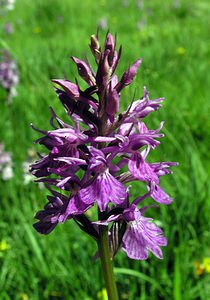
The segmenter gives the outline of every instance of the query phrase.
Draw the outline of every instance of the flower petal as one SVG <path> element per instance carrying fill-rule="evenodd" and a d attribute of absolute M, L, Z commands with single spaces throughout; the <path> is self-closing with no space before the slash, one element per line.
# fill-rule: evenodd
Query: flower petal
<path fill-rule="evenodd" d="M 135 212 L 134 213 L 136 219 L 128 223 L 128 227 L 123 237 L 123 249 L 127 254 L 130 258 L 135 259 L 142 260 L 147 259 L 148 255 L 148 251 L 151 251 L 154 255 L 160 259 L 164 258 L 163 257 L 162 251 L 159 246 L 167 246 L 167 240 L 162 234 L 162 230 L 155 224 L 150 221 L 153 219 L 143 217 L 138 209 L 133 204 L 130 208 L 126 209 L 127 212 L 131 211 L 131 213 Z"/>
<path fill-rule="evenodd" d="M 153 181 L 157 183 L 158 183 L 158 177 L 148 163 L 146 163 L 140 154 L 141 153 L 135 152 L 137 153 L 134 153 L 129 161 L 128 166 L 129 170 L 135 178 L 136 178 L 142 181 L 148 182 Z"/>
<path fill-rule="evenodd" d="M 93 181 L 92 184 L 80 190 L 80 192 L 81 198 L 84 203 L 89 204 L 96 202 L 98 204 L 100 211 L 105 211 L 107 207 L 109 202 L 116 204 L 122 204 L 125 200 L 127 196 L 127 194 L 126 187 L 109 173 L 110 172 L 106 171 L 97 176 Z"/>
<path fill-rule="evenodd" d="M 172 198 L 161 188 L 156 184 L 155 183 L 153 190 L 151 194 L 151 197 L 157 202 L 161 204 L 166 204 L 166 205 L 171 203 L 173 200 L 173 198 Z"/>
<path fill-rule="evenodd" d="M 130 226 L 126 231 L 123 237 L 123 245 L 122 249 L 125 251 L 129 258 L 133 259 L 142 260 L 146 260 L 148 257 L 148 250 L 147 250 L 145 241 L 142 235 L 138 233 L 138 228 L 133 226 Z"/>
<path fill-rule="evenodd" d="M 118 93 L 125 87 L 131 83 L 136 75 L 139 67 L 142 61 L 143 60 L 139 58 L 136 62 L 125 71 L 121 79 L 115 88 L 118 92 Z"/>

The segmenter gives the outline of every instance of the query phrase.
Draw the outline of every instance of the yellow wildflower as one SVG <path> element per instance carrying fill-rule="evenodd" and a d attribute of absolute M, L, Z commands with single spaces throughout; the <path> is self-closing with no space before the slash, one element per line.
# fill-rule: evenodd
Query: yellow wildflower
<path fill-rule="evenodd" d="M 41 28 L 38 26 L 33 29 L 33 33 L 38 34 L 41 32 Z"/>
<path fill-rule="evenodd" d="M 205 271 L 205 272 L 210 273 L 210 258 L 208 257 L 204 258 L 203 261 L 202 266 Z"/>
<path fill-rule="evenodd" d="M 177 54 L 182 55 L 184 55 L 186 51 L 187 50 L 183 47 L 178 47 L 176 50 Z"/>
<path fill-rule="evenodd" d="M 3 238 L 0 242 L 0 252 L 2 252 L 7 250 L 11 247 L 10 246 L 6 240 L 4 239 Z"/>
<path fill-rule="evenodd" d="M 20 298 L 22 300 L 29 300 L 29 296 L 25 293 L 21 293 Z"/>
<path fill-rule="evenodd" d="M 108 300 L 107 292 L 105 288 L 103 288 L 102 291 L 98 292 L 97 294 L 97 298 L 100 300 Z"/>

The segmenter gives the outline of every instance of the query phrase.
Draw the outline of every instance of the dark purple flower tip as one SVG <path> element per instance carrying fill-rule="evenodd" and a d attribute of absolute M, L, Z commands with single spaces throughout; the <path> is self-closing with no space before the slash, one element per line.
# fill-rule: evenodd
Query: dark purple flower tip
<path fill-rule="evenodd" d="M 109 66 L 112 67 L 114 59 L 115 53 L 115 42 L 113 36 L 109 33 L 108 33 L 105 43 L 105 52 L 108 49 L 109 50 L 108 59 Z"/>
<path fill-rule="evenodd" d="M 136 75 L 139 67 L 142 61 L 143 60 L 139 58 L 136 62 L 125 71 L 121 79 L 115 88 L 118 92 L 119 92 L 128 85 L 131 84 L 131 83 Z"/>
<path fill-rule="evenodd" d="M 41 233 L 39 234 L 43 234 L 47 235 L 48 234 L 56 227 L 57 223 L 45 222 L 40 221 L 34 224 L 33 225 L 33 226 L 37 232 Z"/>
<path fill-rule="evenodd" d="M 36 214 L 35 218 L 39 220 L 40 221 L 35 224 L 34 225 L 35 229 L 40 233 L 44 234 L 48 234 L 49 233 L 54 229 L 58 222 L 58 220 L 63 208 L 67 204 L 68 200 L 65 196 L 60 194 L 55 191 L 51 191 L 53 194 L 53 196 L 48 196 L 48 198 L 49 202 L 45 205 L 44 210 L 40 211 Z"/>
<path fill-rule="evenodd" d="M 108 59 L 110 52 L 111 51 L 107 49 L 106 51 L 102 53 L 98 67 L 98 69 L 96 75 L 96 83 L 98 87 L 101 92 L 108 86 L 108 84 L 110 77 L 111 73 L 111 69 L 109 65 Z"/>
<path fill-rule="evenodd" d="M 70 80 L 60 79 L 53 79 L 51 80 L 54 84 L 55 83 L 62 87 L 70 97 L 74 99 L 78 99 L 78 98 L 80 95 L 79 89 L 77 85 L 76 84 L 69 81 Z"/>
<path fill-rule="evenodd" d="M 51 232 L 55 227 L 59 223 L 63 223 L 67 220 L 72 218 L 72 216 L 80 215 L 84 213 L 88 209 L 93 205 L 91 204 L 87 204 L 82 201 L 79 194 L 74 195 L 69 198 L 53 190 L 48 187 L 52 194 L 47 196 L 49 202 L 45 205 L 44 210 L 40 211 L 36 214 L 35 218 L 39 220 L 38 222 L 34 224 L 35 229 L 40 233 L 47 234 Z"/>
<path fill-rule="evenodd" d="M 81 77 L 91 86 L 95 84 L 95 80 L 92 74 L 90 67 L 83 61 L 77 58 L 72 56 L 71 58 L 75 63 L 77 66 L 78 72 Z"/>
<path fill-rule="evenodd" d="M 113 37 L 111 33 L 109 33 L 108 32 L 107 37 L 105 41 L 105 51 L 106 49 L 110 50 L 111 53 L 114 52 L 115 48 L 115 42 Z"/>
<path fill-rule="evenodd" d="M 82 117 L 81 118 L 85 124 L 89 125 L 93 123 L 95 127 L 98 123 L 98 118 L 95 114 L 90 111 L 89 110 L 89 106 L 87 103 L 80 101 L 74 101 L 66 92 L 59 89 L 55 88 L 55 91 L 58 97 L 65 108 L 70 115 L 71 115 L 74 113 L 80 117 Z"/>

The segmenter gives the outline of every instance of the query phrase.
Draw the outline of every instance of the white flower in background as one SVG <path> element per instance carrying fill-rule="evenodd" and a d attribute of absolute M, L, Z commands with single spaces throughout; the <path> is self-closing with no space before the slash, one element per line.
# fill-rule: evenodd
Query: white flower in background
<path fill-rule="evenodd" d="M 15 0 L 0 0 L 0 8 L 8 10 L 13 10 L 14 8 Z"/>
<path fill-rule="evenodd" d="M 36 179 L 34 175 L 33 175 L 29 172 L 30 166 L 32 163 L 37 154 L 34 150 L 35 149 L 29 149 L 27 152 L 28 155 L 27 160 L 22 163 L 23 177 L 23 183 L 24 185 L 28 185 L 30 182 L 34 182 L 35 178 Z M 44 186 L 43 183 L 38 183 L 38 187 L 41 188 Z"/>
<path fill-rule="evenodd" d="M 180 0 L 174 0 L 174 3 L 173 4 L 176 9 L 179 9 L 181 6 L 181 4 Z"/>
<path fill-rule="evenodd" d="M 7 9 L 9 10 L 13 10 L 14 8 L 15 0 L 8 0 L 6 1 L 7 3 Z"/>
<path fill-rule="evenodd" d="M 136 5 L 139 10 L 143 9 L 144 5 L 144 4 L 143 0 L 137 0 L 136 3 Z"/>
<path fill-rule="evenodd" d="M 0 175 L 3 180 L 8 180 L 12 178 L 14 174 L 13 175 L 12 161 L 11 154 L 9 152 L 5 152 L 4 149 L 4 145 L 2 144 L 0 144 Z"/>
<path fill-rule="evenodd" d="M 22 163 L 23 177 L 23 183 L 24 185 L 28 185 L 29 183 L 34 181 L 35 177 L 31 174 L 29 173 L 29 169 L 31 162 L 27 161 L 26 161 Z"/>
<path fill-rule="evenodd" d="M 140 21 L 137 22 L 137 30 L 142 30 L 144 27 L 145 29 L 145 27 L 147 24 L 147 20 L 144 16 Z"/>
<path fill-rule="evenodd" d="M 2 179 L 6 181 L 10 179 L 14 176 L 13 172 L 12 165 L 6 165 L 4 169 L 2 171 Z"/>

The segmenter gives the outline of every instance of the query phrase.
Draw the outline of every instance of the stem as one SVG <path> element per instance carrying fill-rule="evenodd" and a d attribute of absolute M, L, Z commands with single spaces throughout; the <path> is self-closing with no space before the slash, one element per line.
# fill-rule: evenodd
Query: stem
<path fill-rule="evenodd" d="M 101 260 L 102 270 L 104 276 L 106 288 L 109 300 L 119 300 L 118 293 L 115 281 L 111 256 L 110 254 L 108 236 L 108 226 L 100 226 L 99 232 L 100 232 L 98 247 L 99 245 L 99 251 Z"/>

